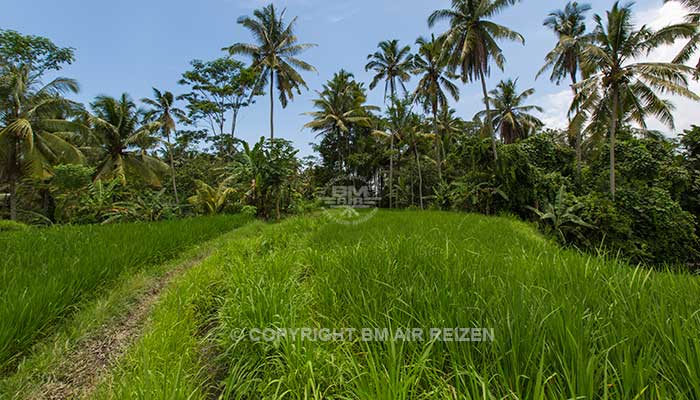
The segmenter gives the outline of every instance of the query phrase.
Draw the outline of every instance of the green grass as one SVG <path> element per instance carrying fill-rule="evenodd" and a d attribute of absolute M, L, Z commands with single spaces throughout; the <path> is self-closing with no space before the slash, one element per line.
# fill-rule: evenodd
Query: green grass
<path fill-rule="evenodd" d="M 208 217 L 148 224 L 143 223 L 102 226 L 69 226 L 4 233 L 0 235 L 0 290 L 0 356 L 0 372 L 10 372 L 38 340 L 56 331 L 62 323 L 87 301 L 98 297 L 117 280 L 125 274 L 138 272 L 142 268 L 164 262 L 194 245 L 244 224 L 249 218 L 237 216 Z"/>
<path fill-rule="evenodd" d="M 113 374 L 100 384 L 96 393 L 90 395 L 90 399 L 205 399 L 212 385 L 210 367 L 201 339 L 206 334 L 208 326 L 220 305 L 220 299 L 224 292 L 226 279 L 232 268 L 245 268 L 235 255 L 248 250 L 253 243 L 259 242 L 261 232 L 268 227 L 261 223 L 253 223 L 227 235 L 224 239 L 230 240 L 221 249 L 174 281 L 163 294 L 147 325 L 145 334 L 129 351 Z"/>
<path fill-rule="evenodd" d="M 436 212 L 381 212 L 371 220 L 358 226 L 337 225 L 320 218 L 299 218 L 262 229 L 259 235 L 233 240 L 218 255 L 183 278 L 157 310 L 147 336 L 139 342 L 112 378 L 101 387 L 100 398 L 204 398 L 211 390 L 231 399 L 441 399 L 445 398 L 592 399 L 700 398 L 700 278 L 689 275 L 653 272 L 559 248 L 525 224 L 512 219 Z M 348 341 L 324 342 L 285 338 L 272 342 L 255 342 L 239 335 L 239 329 L 266 328 L 422 328 L 481 327 L 493 329 L 494 342 L 394 341 Z M 202 356 L 202 347 L 216 350 L 218 357 Z"/>
<path fill-rule="evenodd" d="M 99 333 L 104 327 L 121 320 L 137 303 L 141 297 L 149 292 L 165 274 L 195 258 L 210 254 L 216 249 L 222 246 L 236 234 L 236 229 L 208 241 L 194 246 L 168 262 L 137 271 L 125 271 L 105 294 L 87 303 L 52 335 L 33 346 L 31 356 L 24 358 L 17 368 L 17 372 L 0 380 L 0 399 L 13 399 L 36 398 L 40 392 L 40 386 L 47 381 L 51 381 L 53 377 L 62 376 L 62 361 L 75 349 L 81 346 L 83 340 Z"/>

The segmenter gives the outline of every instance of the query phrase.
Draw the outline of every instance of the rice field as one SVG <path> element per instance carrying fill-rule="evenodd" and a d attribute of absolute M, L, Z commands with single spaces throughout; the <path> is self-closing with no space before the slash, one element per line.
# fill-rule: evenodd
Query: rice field
<path fill-rule="evenodd" d="M 101 385 L 94 398 L 124 398 L 329 399 L 593 399 L 700 398 L 700 280 L 697 276 L 642 270 L 617 261 L 562 249 L 539 235 L 533 228 L 514 219 L 434 212 L 379 212 L 372 220 L 356 226 L 339 225 L 322 217 L 294 218 L 280 224 L 250 226 L 207 261 L 181 278 L 165 295 L 143 337 Z"/>
<path fill-rule="evenodd" d="M 0 233 L 0 330 L 0 372 L 7 373 L 29 352 L 36 341 L 54 332 L 61 323 L 79 309 L 85 301 L 99 297 L 119 277 L 168 260 L 191 246 L 247 223 L 249 218 L 238 216 L 222 216 L 150 223 L 139 223 L 102 226 L 67 226 Z"/>

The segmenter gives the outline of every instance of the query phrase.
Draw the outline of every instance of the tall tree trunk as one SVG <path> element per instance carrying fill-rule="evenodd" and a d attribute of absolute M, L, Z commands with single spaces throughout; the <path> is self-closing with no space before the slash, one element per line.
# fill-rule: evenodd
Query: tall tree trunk
<path fill-rule="evenodd" d="M 419 179 L 419 203 L 422 211 L 424 209 L 423 198 L 423 193 L 422 189 L 423 185 L 422 172 L 420 160 L 416 141 L 416 140 L 415 136 L 413 142 L 414 151 L 416 159 L 418 175 Z"/>
<path fill-rule="evenodd" d="M 224 140 L 224 128 L 225 120 L 223 112 L 222 111 L 221 116 L 221 117 L 218 122 L 219 134 L 218 132 L 219 146 L 219 150 L 221 158 L 226 156 L 226 148 Z"/>
<path fill-rule="evenodd" d="M 17 220 L 17 181 L 15 176 L 11 176 L 9 184 L 10 194 L 10 219 L 14 221 Z"/>
<path fill-rule="evenodd" d="M 169 131 L 166 135 L 171 171 L 171 178 L 174 196 L 175 198 L 176 204 L 180 204 L 177 188 L 176 181 L 176 173 L 174 163 L 173 149 Z"/>
<path fill-rule="evenodd" d="M 349 173 L 349 160 L 351 153 L 351 147 L 350 132 L 348 129 L 348 131 L 345 135 L 346 147 L 345 164 L 345 173 Z"/>
<path fill-rule="evenodd" d="M 41 196 L 42 208 L 42 214 L 46 217 L 50 219 L 51 219 L 51 217 L 49 213 L 50 205 L 51 200 L 50 199 L 51 196 L 48 188 L 40 188 L 39 192 Z"/>
<path fill-rule="evenodd" d="M 442 181 L 442 138 L 438 130 L 438 109 L 437 98 L 435 98 L 432 105 L 433 116 L 433 120 L 435 139 L 435 145 L 436 159 L 439 181 Z"/>
<path fill-rule="evenodd" d="M 613 89 L 612 108 L 612 113 L 610 129 L 610 192 L 614 200 L 616 190 L 615 157 L 616 135 L 617 126 L 618 122 L 618 93 L 617 88 Z"/>
<path fill-rule="evenodd" d="M 234 108 L 232 117 L 231 134 L 231 138 L 234 139 L 235 137 L 235 133 L 237 125 L 237 119 L 239 110 L 238 108 Z"/>
<path fill-rule="evenodd" d="M 17 185 L 21 168 L 19 161 L 20 147 L 19 139 L 15 137 L 12 139 L 14 143 L 13 143 L 9 162 L 11 170 L 9 172 L 10 205 L 10 219 L 14 221 L 17 220 Z"/>
<path fill-rule="evenodd" d="M 391 132 L 390 141 L 390 159 L 389 182 L 389 186 L 390 193 L 389 204 L 389 208 L 392 209 L 393 207 L 394 188 L 393 187 L 393 173 L 394 167 L 393 163 L 394 157 L 394 134 L 395 133 Z"/>
<path fill-rule="evenodd" d="M 393 207 L 394 191 L 393 182 L 393 178 L 394 162 L 393 164 L 394 156 L 394 139 L 395 133 L 391 131 L 390 144 L 390 166 L 389 181 L 390 191 L 389 208 L 392 209 Z M 394 78 L 390 79 L 391 100 L 393 105 L 395 98 L 395 91 Z"/>
<path fill-rule="evenodd" d="M 270 73 L 270 140 L 274 139 L 274 72 L 271 68 Z"/>
<path fill-rule="evenodd" d="M 581 174 L 582 164 L 582 133 L 580 127 L 572 127 L 572 120 L 569 120 L 569 129 L 576 128 L 575 135 L 576 135 L 575 140 L 576 166 L 577 174 L 579 178 Z M 578 91 L 575 86 L 577 82 L 576 76 L 576 72 L 572 71 L 571 75 L 572 85 L 572 90 L 575 98 L 578 94 Z M 578 104 L 576 110 L 577 116 L 580 111 Z"/>
<path fill-rule="evenodd" d="M 278 220 L 278 222 L 281 218 L 280 206 L 281 196 L 279 189 L 276 194 L 276 202 L 275 206 L 276 216 L 276 220 Z"/>
<path fill-rule="evenodd" d="M 483 95 L 483 99 L 486 109 L 486 126 L 489 134 L 491 138 L 493 155 L 494 155 L 494 161 L 497 161 L 498 159 L 496 140 L 495 133 L 493 127 L 493 122 L 491 117 L 490 104 L 488 93 L 486 86 L 484 73 L 483 69 L 479 68 L 479 72 L 482 88 Z"/>

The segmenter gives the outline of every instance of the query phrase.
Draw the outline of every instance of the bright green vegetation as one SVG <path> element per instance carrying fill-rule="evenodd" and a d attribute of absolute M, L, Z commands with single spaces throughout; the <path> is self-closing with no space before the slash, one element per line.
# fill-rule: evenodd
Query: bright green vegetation
<path fill-rule="evenodd" d="M 86 303 L 68 320 L 63 324 L 54 325 L 56 332 L 32 346 L 31 353 L 20 362 L 11 374 L 0 379 L 0 398 L 14 399 L 31 397 L 50 376 L 62 376 L 62 363 L 74 350 L 80 346 L 82 340 L 99 331 L 103 327 L 116 323 L 134 307 L 140 296 L 143 296 L 159 277 L 170 268 L 178 264 L 169 263 L 160 265 L 152 271 L 147 269 L 134 273 L 125 273 L 115 281 L 113 288 L 100 297 Z"/>
<path fill-rule="evenodd" d="M 31 398 L 40 392 L 40 386 L 53 376 L 63 376 L 62 362 L 73 351 L 79 348 L 84 339 L 99 332 L 105 327 L 123 320 L 124 316 L 157 285 L 164 275 L 192 260 L 207 255 L 230 239 L 238 231 L 232 230 L 213 239 L 194 246 L 168 262 L 147 268 L 142 268 L 137 271 L 126 271 L 118 278 L 107 292 L 92 301 L 88 302 L 65 323 L 57 327 L 56 333 L 32 347 L 32 354 L 20 361 L 15 373 L 0 380 L 0 398 Z"/>
<path fill-rule="evenodd" d="M 15 221 L 7 220 L 0 220 L 0 232 L 19 231 L 20 231 L 28 229 L 28 226 L 24 224 Z"/>
<path fill-rule="evenodd" d="M 78 80 L 60 76 L 64 67 L 76 61 L 76 49 L 46 38 L 0 28 L 0 218 L 31 224 L 79 224 L 166 220 L 204 214 L 245 213 L 276 220 L 313 209 L 331 197 L 333 187 L 353 174 L 352 185 L 370 187 L 381 208 L 476 212 L 488 215 L 513 214 L 526 221 L 537 222 L 542 231 L 562 243 L 595 254 L 602 247 L 635 264 L 695 268 L 700 258 L 700 127 L 678 117 L 674 104 L 680 99 L 700 100 L 691 82 L 700 78 L 700 65 L 693 60 L 700 40 L 700 0 L 683 0 L 686 17 L 667 26 L 638 25 L 640 10 L 631 2 L 610 0 L 594 8 L 585 2 L 572 1 L 538 8 L 553 45 L 542 60 L 513 60 L 506 44 L 532 45 L 513 25 L 503 22 L 503 15 L 530 6 L 519 0 L 451 0 L 448 7 L 425 14 L 426 24 L 414 26 L 415 42 L 378 37 L 366 45 L 367 59 L 356 59 L 372 77 L 363 83 L 355 69 L 340 69 L 324 84 L 307 85 L 315 46 L 312 31 L 300 28 L 299 10 L 281 8 L 269 3 L 236 20 L 245 35 L 236 43 L 214 42 L 203 45 L 226 52 L 204 60 L 194 59 L 180 77 L 148 98 L 136 99 L 127 93 L 102 95 L 82 104 L 72 98 L 79 90 Z M 296 129 L 290 125 L 275 136 L 274 117 L 309 89 L 315 92 L 304 120 L 317 162 L 302 157 L 286 135 Z M 565 127 L 553 126 L 543 114 L 530 79 L 547 75 L 554 86 L 567 85 L 572 92 Z M 244 113 L 269 119 L 269 134 L 263 129 L 259 140 L 242 141 L 236 131 L 237 121 Z M 460 91 L 480 91 L 477 110 L 460 106 Z M 517 67 L 525 62 L 540 67 L 536 77 L 517 76 Z M 248 107 L 263 97 L 269 100 L 269 112 L 255 113 Z M 675 45 L 684 49 L 674 58 L 660 50 Z M 383 91 L 384 100 L 371 105 L 371 91 Z M 344 51 L 344 43 L 337 43 L 321 52 Z M 647 123 L 654 120 L 663 124 L 662 131 L 651 130 Z M 194 56 L 184 47 L 180 55 L 183 62 Z"/>
<path fill-rule="evenodd" d="M 64 318 L 70 315 L 85 301 L 96 297 L 122 275 L 129 272 L 138 272 L 140 268 L 160 263 L 175 256 L 191 246 L 242 225 L 250 218 L 239 216 L 197 218 L 147 224 L 141 223 L 106 226 L 70 226 L 14 232 L 0 234 L 0 254 L 4 254 L 0 262 L 0 320 L 0 370 L 6 370 L 18 361 L 38 339 L 54 331 Z"/>
<path fill-rule="evenodd" d="M 691 399 L 700 397 L 700 281 L 697 277 L 631 268 L 625 264 L 559 248 L 529 226 L 513 219 L 437 212 L 381 212 L 370 221 L 353 227 L 338 225 L 321 218 L 295 218 L 275 226 L 250 226 L 209 261 L 192 270 L 171 288 L 156 311 L 147 332 L 113 376 L 99 388 L 103 398 L 203 398 L 213 391 L 223 393 L 225 398 L 347 398 L 360 399 L 487 398 L 559 399 L 564 398 L 660 398 Z M 269 343 L 240 339 L 239 328 L 323 328 L 424 328 L 480 327 L 493 329 L 494 342 L 393 341 L 379 342 L 325 342 L 284 339 Z"/>
<path fill-rule="evenodd" d="M 118 369 L 98 390 L 93 398 L 204 398 L 206 391 L 207 370 L 199 362 L 206 357 L 198 336 L 204 335 L 215 320 L 215 316 L 228 287 L 227 276 L 236 270 L 243 271 L 249 258 L 255 256 L 255 249 L 262 242 L 262 233 L 272 230 L 289 230 L 291 223 L 287 222 L 281 228 L 269 227 L 261 223 L 250 224 L 228 235 L 230 241 L 221 246 L 220 250 L 173 282 L 164 294 L 150 318 L 146 333 L 128 353 Z M 211 357 L 217 356 L 215 351 Z M 206 361 L 217 362 L 212 359 Z"/>

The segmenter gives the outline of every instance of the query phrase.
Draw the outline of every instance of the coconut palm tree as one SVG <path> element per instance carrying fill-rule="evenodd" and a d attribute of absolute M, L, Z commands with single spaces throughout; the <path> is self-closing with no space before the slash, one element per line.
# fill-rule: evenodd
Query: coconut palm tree
<path fill-rule="evenodd" d="M 168 169 L 168 165 L 143 151 L 138 151 L 139 143 L 150 142 L 155 132 L 162 129 L 160 122 L 153 122 L 141 123 L 143 112 L 137 109 L 135 104 L 126 93 L 118 99 L 107 96 L 99 96 L 91 105 L 93 114 L 88 117 L 88 121 L 92 125 L 97 143 L 96 147 L 100 150 L 102 159 L 98 165 L 95 179 L 106 178 L 119 178 L 124 185 L 128 174 L 132 174 L 141 178 L 147 183 L 156 186 L 161 186 L 160 175 Z"/>
<path fill-rule="evenodd" d="M 319 97 L 313 101 L 315 107 L 318 111 L 304 113 L 314 118 L 304 126 L 321 135 L 334 135 L 337 142 L 345 144 L 345 152 L 340 150 L 341 168 L 348 173 L 347 161 L 351 151 L 351 131 L 354 126 L 370 127 L 371 123 L 371 112 L 378 108 L 366 105 L 366 94 L 363 85 L 355 81 L 353 75 L 342 69 L 327 83 L 323 87 L 323 91 L 317 92 Z"/>
<path fill-rule="evenodd" d="M 414 58 L 414 73 L 420 77 L 417 87 L 414 92 L 414 97 L 423 107 L 425 112 L 432 112 L 435 140 L 434 147 L 439 179 L 442 180 L 442 137 L 438 128 L 438 114 L 440 109 L 447 109 L 449 105 L 449 98 L 459 101 L 459 88 L 450 80 L 451 76 L 447 70 L 447 59 L 443 50 L 444 39 L 436 39 L 434 35 L 428 40 L 422 37 L 415 42 L 419 47 L 418 53 Z"/>
<path fill-rule="evenodd" d="M 698 49 L 700 46 L 700 0 L 673 0 L 678 1 L 689 9 L 690 13 L 686 17 L 686 23 L 696 26 L 696 30 L 689 36 L 689 40 L 673 61 L 674 63 L 685 64 L 696 54 Z M 700 58 L 695 67 L 696 69 L 695 73 L 696 79 L 700 72 Z M 672 0 L 664 0 L 664 2 L 668 2 Z"/>
<path fill-rule="evenodd" d="M 401 87 L 405 95 L 407 92 L 405 85 L 410 79 L 413 66 L 413 58 L 410 53 L 410 46 L 405 46 L 400 48 L 398 40 L 391 40 L 389 41 L 383 41 L 378 44 L 379 50 L 366 58 L 370 61 L 365 66 L 365 71 L 373 71 L 375 74 L 370 84 L 370 89 L 374 89 L 382 79 L 385 83 L 384 94 L 384 100 L 386 104 L 387 90 L 390 94 L 392 103 L 397 100 L 397 82 Z M 394 152 L 395 136 L 392 132 L 390 136 L 390 160 L 389 183 L 390 195 L 389 208 L 393 208 L 393 182 Z"/>
<path fill-rule="evenodd" d="M 80 129 L 79 124 L 62 118 L 67 112 L 77 111 L 77 105 L 63 98 L 63 94 L 78 91 L 78 84 L 72 79 L 58 78 L 43 86 L 37 77 L 26 64 L 19 66 L 6 66 L 0 79 L 0 177 L 9 183 L 10 211 L 10 219 L 17 220 L 17 186 L 21 178 L 28 176 L 44 179 L 51 175 L 51 166 L 60 163 L 82 163 L 83 154 L 67 140 Z"/>
<path fill-rule="evenodd" d="M 490 19 L 508 7 L 518 2 L 518 0 L 452 0 L 451 8 L 438 10 L 429 15 L 428 23 L 431 28 L 440 22 L 447 21 L 449 25 L 448 29 L 443 35 L 445 42 L 445 48 L 451 68 L 459 71 L 463 82 L 472 81 L 479 79 L 481 83 L 484 103 L 488 115 L 490 115 L 490 108 L 485 80 L 490 74 L 491 61 L 495 62 L 497 67 L 503 70 L 505 61 L 502 50 L 498 44 L 497 40 L 509 40 L 524 43 L 524 39 L 522 35 L 504 26 L 497 24 Z M 491 137 L 494 159 L 497 159 L 496 141 L 493 128 L 491 124 L 491 118 L 487 118 L 487 128 Z"/>
<path fill-rule="evenodd" d="M 173 150 L 172 146 L 171 135 L 176 132 L 176 125 L 175 118 L 181 121 L 188 121 L 186 112 L 174 106 L 175 96 L 169 91 L 163 92 L 153 87 L 153 99 L 145 98 L 141 101 L 152 108 L 146 112 L 145 120 L 150 121 L 156 121 L 160 123 L 161 131 L 166 140 L 170 165 L 173 191 L 176 203 L 180 203 L 177 189 Z"/>
<path fill-rule="evenodd" d="M 399 47 L 399 40 L 391 40 L 389 41 L 383 41 L 378 44 L 379 51 L 367 56 L 368 62 L 365 67 L 365 71 L 373 71 L 375 74 L 369 86 L 370 90 L 374 89 L 381 81 L 385 81 L 384 96 L 385 103 L 388 91 L 392 98 L 397 97 L 397 84 L 401 86 L 404 94 L 407 93 L 405 85 L 410 79 L 413 66 L 413 58 L 410 53 L 410 46 Z"/>
<path fill-rule="evenodd" d="M 637 62 L 651 51 L 663 45 L 672 43 L 679 37 L 694 33 L 694 28 L 687 25 L 675 25 L 655 31 L 646 26 L 636 29 L 633 23 L 631 4 L 622 5 L 616 2 L 604 18 L 599 15 L 594 15 L 595 27 L 592 37 L 592 43 L 586 45 L 582 54 L 583 68 L 589 76 L 576 85 L 578 92 L 572 104 L 572 109 L 579 107 L 590 114 L 591 124 L 607 127 L 609 134 L 610 174 L 610 191 L 614 198 L 616 188 L 615 173 L 615 150 L 617 129 L 621 122 L 631 121 L 646 129 L 646 119 L 652 115 L 671 128 L 675 127 L 670 101 L 661 99 L 658 94 L 678 95 L 693 99 L 700 99 L 688 89 L 687 75 L 693 72 L 692 68 L 679 64 L 663 62 Z"/>
<path fill-rule="evenodd" d="M 505 144 L 512 144 L 517 140 L 526 138 L 530 132 L 545 125 L 539 119 L 529 113 L 533 111 L 543 112 L 542 108 L 538 106 L 528 105 L 523 104 L 528 97 L 532 96 L 535 92 L 533 88 L 528 89 L 520 93 L 517 90 L 517 80 L 510 79 L 506 81 L 500 81 L 495 90 L 490 91 L 490 100 L 493 105 L 493 109 L 491 112 L 491 121 L 496 130 L 498 130 L 502 139 Z M 476 115 L 480 118 L 486 118 L 489 113 L 485 110 Z"/>
<path fill-rule="evenodd" d="M 237 43 L 225 49 L 232 55 L 240 54 L 252 57 L 252 67 L 260 73 L 259 86 L 267 82 L 269 86 L 270 104 L 270 138 L 274 140 L 274 94 L 276 85 L 281 105 L 285 108 L 290 100 L 294 98 L 294 93 L 301 94 L 301 88 L 309 88 L 298 70 L 316 72 L 314 66 L 296 57 L 303 51 L 317 45 L 299 43 L 294 31 L 297 18 L 293 18 L 288 25 L 284 20 L 286 9 L 278 14 L 273 3 L 261 9 L 255 10 L 252 17 L 243 17 L 239 19 L 238 23 L 249 30 L 253 35 L 257 42 L 256 44 Z"/>
<path fill-rule="evenodd" d="M 567 3 L 563 10 L 552 11 L 544 22 L 544 25 L 550 28 L 558 36 L 558 41 L 553 50 L 548 53 L 545 58 L 545 64 L 538 73 L 537 77 L 551 69 L 550 80 L 558 85 L 563 79 L 567 78 L 571 80 L 574 97 L 576 93 L 576 85 L 581 63 L 581 55 L 584 47 L 590 40 L 590 36 L 586 34 L 585 13 L 591 10 L 591 6 L 587 4 L 580 4 L 574 1 Z M 575 132 L 575 145 L 577 170 L 580 174 L 582 155 L 582 138 L 580 127 L 573 125 L 570 120 L 569 127 L 570 132 Z"/>

